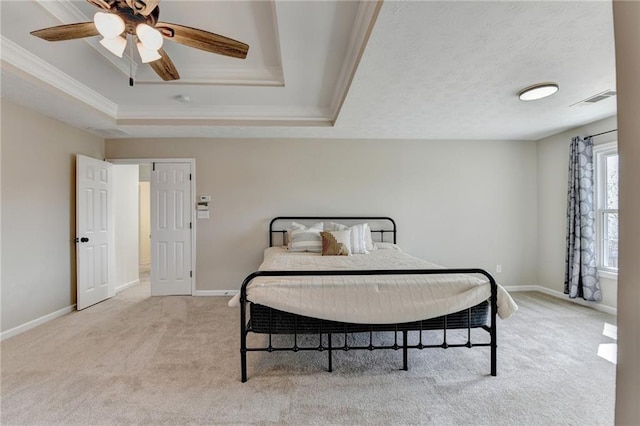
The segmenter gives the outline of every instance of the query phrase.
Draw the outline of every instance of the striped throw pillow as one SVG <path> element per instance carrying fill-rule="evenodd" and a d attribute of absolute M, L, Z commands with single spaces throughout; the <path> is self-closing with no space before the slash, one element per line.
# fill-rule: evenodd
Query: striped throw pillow
<path fill-rule="evenodd" d="M 309 252 L 322 253 L 322 240 L 320 234 L 323 230 L 324 224 L 321 222 L 315 224 L 310 227 L 307 227 L 299 223 L 293 222 L 292 227 L 287 230 L 288 236 L 288 249 L 295 252 Z"/>

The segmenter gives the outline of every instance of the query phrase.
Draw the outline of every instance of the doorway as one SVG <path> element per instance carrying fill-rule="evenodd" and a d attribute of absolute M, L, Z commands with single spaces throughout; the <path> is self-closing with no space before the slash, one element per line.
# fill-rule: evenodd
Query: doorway
<path fill-rule="evenodd" d="M 138 165 L 121 165 L 113 164 L 114 198 L 113 202 L 114 206 L 115 256 L 115 287 L 116 293 L 139 283 L 139 259 L 138 250 L 139 242 L 138 238 L 139 218 L 139 196 L 138 192 L 139 169 Z"/>

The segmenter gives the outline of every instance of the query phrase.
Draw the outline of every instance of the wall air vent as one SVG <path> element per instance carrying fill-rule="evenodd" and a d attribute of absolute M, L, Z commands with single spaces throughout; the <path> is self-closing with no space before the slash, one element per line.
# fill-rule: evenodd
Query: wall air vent
<path fill-rule="evenodd" d="M 596 103 L 614 96 L 616 96 L 617 92 L 612 90 L 609 90 L 602 92 L 580 101 L 570 106 L 574 106 L 582 104 L 591 104 Z"/>
<path fill-rule="evenodd" d="M 89 127 L 91 128 L 87 128 L 88 131 L 96 135 L 103 137 L 119 137 L 130 136 L 130 133 L 127 132 L 122 130 L 113 128 L 114 129 L 107 129 L 93 128 Z"/>

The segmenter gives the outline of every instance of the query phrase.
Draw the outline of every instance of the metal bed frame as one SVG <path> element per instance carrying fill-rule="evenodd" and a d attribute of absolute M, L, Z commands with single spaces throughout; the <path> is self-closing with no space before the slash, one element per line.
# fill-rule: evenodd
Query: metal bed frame
<path fill-rule="evenodd" d="M 415 349 L 463 347 L 491 347 L 491 376 L 497 376 L 497 337 L 496 326 L 497 304 L 497 284 L 493 277 L 483 269 L 471 268 L 452 269 L 355 270 L 289 271 L 257 271 L 247 276 L 243 281 L 240 292 L 241 372 L 242 383 L 247 381 L 247 352 L 310 351 L 328 352 L 328 371 L 333 372 L 332 352 L 338 350 L 367 350 L 372 351 L 378 349 L 403 350 L 403 371 L 408 370 L 408 349 Z M 408 323 L 384 324 L 361 324 L 322 320 L 284 312 L 260 305 L 255 305 L 246 299 L 247 286 L 254 279 L 258 277 L 324 276 L 415 275 L 444 274 L 481 274 L 489 280 L 491 288 L 490 305 L 490 326 L 484 318 L 481 325 L 472 324 L 472 310 L 488 302 L 458 312 L 427 320 Z M 303 217 L 284 216 L 274 218 L 269 224 L 269 246 L 274 247 L 274 234 L 281 234 L 283 243 L 285 242 L 286 229 L 273 229 L 276 222 L 293 221 L 365 221 L 369 223 L 386 222 L 387 225 L 371 230 L 373 234 L 378 234 L 382 243 L 386 234 L 391 233 L 395 245 L 397 238 L 397 229 L 395 221 L 388 217 Z M 268 314 L 268 325 L 257 327 L 253 322 L 255 318 L 247 319 L 247 303 L 251 308 L 259 307 Z M 268 347 L 247 347 L 247 337 L 250 332 L 261 334 L 268 334 Z M 467 343 L 447 343 L 447 330 L 467 328 Z M 436 344 L 423 344 L 423 331 L 435 329 L 444 331 L 442 343 Z M 394 345 L 373 345 L 373 332 L 394 332 Z M 369 345 L 349 345 L 347 336 L 352 333 L 369 333 Z M 475 343 L 471 341 L 471 328 L 481 328 L 490 334 L 490 342 Z M 273 334 L 293 334 L 293 346 L 279 347 L 273 344 Z M 298 335 L 318 334 L 318 344 L 314 346 L 298 346 Z M 410 346 L 408 339 L 408 331 L 419 331 L 419 342 Z M 332 334 L 344 334 L 344 344 L 340 346 L 332 346 Z M 278 328 L 283 322 L 283 318 L 290 323 L 282 328 Z M 398 342 L 398 332 L 402 332 L 402 344 Z"/>

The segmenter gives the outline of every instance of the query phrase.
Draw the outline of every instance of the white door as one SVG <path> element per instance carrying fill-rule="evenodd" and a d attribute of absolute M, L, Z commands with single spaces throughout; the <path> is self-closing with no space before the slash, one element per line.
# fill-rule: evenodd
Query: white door
<path fill-rule="evenodd" d="M 115 295 L 114 253 L 115 247 L 115 235 L 113 227 L 113 187 L 112 164 L 81 155 L 76 155 L 76 246 L 77 268 L 77 309 L 81 310 Z"/>
<path fill-rule="evenodd" d="M 191 246 L 192 231 L 191 194 L 191 168 L 190 163 L 155 163 L 151 176 L 151 262 L 151 295 L 192 295 Z"/>

